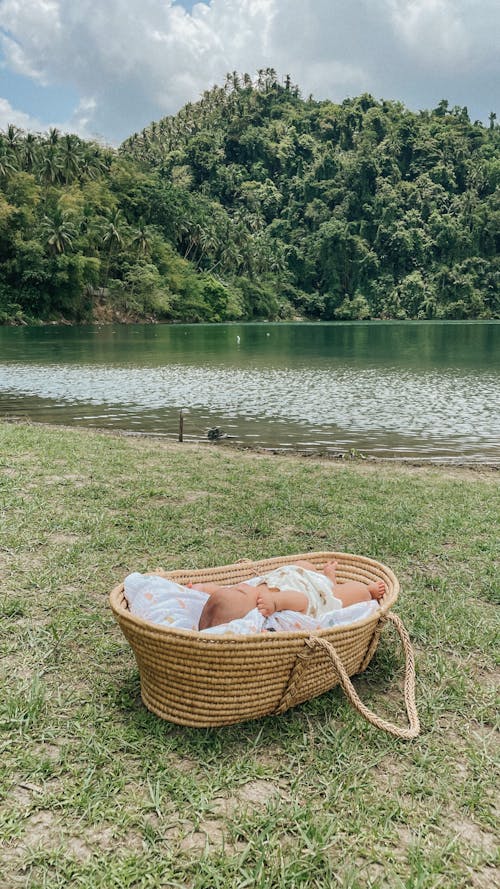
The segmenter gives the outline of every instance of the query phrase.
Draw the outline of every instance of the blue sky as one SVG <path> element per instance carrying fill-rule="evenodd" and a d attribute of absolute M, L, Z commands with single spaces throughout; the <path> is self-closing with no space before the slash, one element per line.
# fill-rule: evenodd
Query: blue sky
<path fill-rule="evenodd" d="M 289 72 L 305 93 L 336 101 L 368 90 L 374 96 L 401 100 L 411 108 L 434 107 L 441 98 L 468 108 L 472 118 L 486 121 L 491 109 L 500 114 L 500 54 L 497 46 L 500 29 L 500 2 L 493 0 L 383 0 L 202 0 L 77 0 L 0 0 L 0 130 L 10 122 L 27 129 L 44 130 L 53 125 L 114 144 L 156 119 L 175 112 L 187 101 L 192 101 L 231 70 L 254 72 L 260 67 L 273 66 L 282 77 Z"/>
<path fill-rule="evenodd" d="M 189 12 L 191 12 L 192 8 L 195 4 L 195 2 L 203 2 L 208 4 L 210 0 L 176 0 L 177 3 L 182 6 Z"/>
<path fill-rule="evenodd" d="M 64 120 L 70 116 L 79 99 L 78 91 L 74 87 L 61 83 L 56 85 L 42 86 L 28 76 L 16 73 L 7 66 L 3 52 L 0 56 L 0 90 L 3 97 L 11 100 L 14 107 L 19 108 L 27 114 L 38 117 L 42 120 L 49 120 L 56 115 L 59 119 Z"/>

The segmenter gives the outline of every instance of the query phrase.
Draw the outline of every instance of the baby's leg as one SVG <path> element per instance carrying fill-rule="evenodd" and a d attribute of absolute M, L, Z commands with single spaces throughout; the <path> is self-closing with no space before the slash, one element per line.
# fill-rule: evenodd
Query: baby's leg
<path fill-rule="evenodd" d="M 344 607 L 360 602 L 381 599 L 385 593 L 385 585 L 383 581 L 378 581 L 367 584 L 356 581 L 348 581 L 344 583 L 334 584 L 333 594 L 342 601 Z"/>
<path fill-rule="evenodd" d="M 336 578 L 336 573 L 338 565 L 337 561 L 333 560 L 330 562 L 326 563 L 322 570 L 323 574 L 332 581 L 334 595 L 342 601 L 343 607 L 363 601 L 378 600 L 384 596 L 385 592 L 385 585 L 383 581 L 376 581 L 366 584 L 355 581 L 348 581 L 344 583 L 337 583 Z M 292 564 L 318 572 L 318 568 L 312 563 L 306 560 L 299 560 Z"/>
<path fill-rule="evenodd" d="M 308 570 L 317 571 L 318 571 L 317 567 L 312 563 L 306 560 L 299 560 L 292 563 L 295 566 L 304 568 Z"/>
<path fill-rule="evenodd" d="M 192 584 L 191 588 L 195 590 L 203 592 L 209 595 L 216 593 L 221 589 L 220 585 L 212 582 L 207 582 L 205 583 L 200 583 Z"/>
<path fill-rule="evenodd" d="M 262 584 L 255 588 L 257 592 L 256 606 L 259 611 L 264 617 L 268 617 L 277 611 L 288 610 L 297 611 L 303 613 L 307 613 L 308 602 L 308 598 L 304 592 L 290 590 L 282 591 L 276 588 L 269 588 L 267 584 Z"/>
<path fill-rule="evenodd" d="M 336 571 L 338 564 L 337 560 L 333 560 L 333 561 L 326 563 L 324 567 L 322 572 L 325 576 L 331 580 L 334 585 L 336 584 Z"/>
<path fill-rule="evenodd" d="M 245 583 L 235 584 L 225 586 L 212 582 L 207 582 L 192 584 L 189 588 L 211 595 L 222 593 L 230 593 L 232 592 L 239 593 L 243 592 L 248 595 L 253 600 L 256 596 L 256 587 L 250 585 Z"/>

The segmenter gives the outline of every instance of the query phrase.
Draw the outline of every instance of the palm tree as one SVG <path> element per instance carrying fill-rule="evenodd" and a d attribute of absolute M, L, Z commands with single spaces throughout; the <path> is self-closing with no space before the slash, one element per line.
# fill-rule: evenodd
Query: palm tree
<path fill-rule="evenodd" d="M 59 130 L 54 127 L 49 129 L 47 140 L 50 145 L 54 146 L 58 143 L 60 134 Z"/>
<path fill-rule="evenodd" d="M 108 252 L 105 276 L 104 281 L 104 286 L 106 286 L 109 276 L 110 264 L 112 252 L 114 247 L 120 247 L 123 242 L 122 232 L 123 220 L 123 216 L 122 211 L 118 209 L 114 213 L 109 215 L 103 231 L 102 238 L 103 243 L 109 246 Z"/>
<path fill-rule="evenodd" d="M 53 211 L 52 218 L 44 214 L 42 225 L 42 232 L 46 238 L 46 243 L 49 249 L 53 254 L 58 255 L 65 253 L 66 249 L 72 246 L 72 241 L 76 234 L 76 230 L 70 219 L 70 214 L 57 208 Z"/>
<path fill-rule="evenodd" d="M 15 157 L 9 149 L 3 138 L 0 138 L 0 178 L 6 178 L 8 175 L 16 170 L 16 161 Z"/>
<path fill-rule="evenodd" d="M 183 256 L 184 259 L 188 259 L 193 249 L 198 247 L 203 234 L 202 226 L 197 222 L 193 222 L 190 220 L 186 219 L 179 224 L 178 233 L 178 241 L 182 243 L 182 246 L 187 243 Z"/>
<path fill-rule="evenodd" d="M 68 185 L 78 174 L 81 166 L 81 156 L 76 137 L 70 134 L 66 134 L 63 139 L 60 151 L 60 168 L 65 181 Z"/>
<path fill-rule="evenodd" d="M 201 231 L 199 246 L 200 248 L 200 255 L 195 267 L 197 269 L 199 268 L 203 260 L 207 258 L 211 255 L 213 257 L 219 249 L 220 245 L 214 228 L 209 228 L 207 227 Z"/>
<path fill-rule="evenodd" d="M 17 152 L 20 147 L 21 139 L 21 130 L 16 126 L 12 124 L 9 124 L 5 133 L 5 137 L 7 144 L 8 148 L 13 152 Z"/>
<path fill-rule="evenodd" d="M 265 91 L 268 92 L 277 86 L 277 71 L 273 68 L 269 67 L 265 69 L 264 76 L 265 76 L 264 83 Z"/>
<path fill-rule="evenodd" d="M 422 316 L 428 319 L 435 317 L 437 307 L 435 295 L 426 293 L 421 303 L 419 311 L 419 316 Z"/>
<path fill-rule="evenodd" d="M 26 171 L 30 171 L 35 168 L 38 158 L 38 139 L 33 133 L 27 133 L 24 141 L 23 152 L 23 160 Z"/>
<path fill-rule="evenodd" d="M 53 145 L 50 143 L 48 149 L 45 145 L 45 149 L 39 159 L 37 171 L 39 176 L 42 181 L 48 184 L 54 184 L 59 180 L 60 174 L 60 166 L 57 154 Z"/>
<path fill-rule="evenodd" d="M 105 170 L 105 166 L 96 152 L 90 151 L 86 151 L 82 157 L 80 169 L 79 171 L 81 176 L 91 180 L 95 179 Z"/>
<path fill-rule="evenodd" d="M 223 270 L 227 272 L 237 272 L 245 267 L 245 257 L 235 244 L 228 244 L 222 252 L 221 261 Z"/>
<path fill-rule="evenodd" d="M 130 242 L 131 246 L 136 247 L 138 255 L 145 256 L 149 254 L 151 247 L 151 233 L 149 228 L 142 219 L 140 219 L 136 230 Z"/>

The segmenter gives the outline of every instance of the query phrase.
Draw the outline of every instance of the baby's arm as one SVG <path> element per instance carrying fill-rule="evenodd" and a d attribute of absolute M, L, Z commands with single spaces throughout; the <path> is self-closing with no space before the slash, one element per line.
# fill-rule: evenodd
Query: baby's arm
<path fill-rule="evenodd" d="M 303 613 L 307 612 L 308 604 L 308 599 L 305 594 L 297 591 L 284 591 L 272 590 L 261 592 L 259 589 L 257 597 L 257 608 L 264 617 L 268 617 L 277 611 L 290 610 Z"/>

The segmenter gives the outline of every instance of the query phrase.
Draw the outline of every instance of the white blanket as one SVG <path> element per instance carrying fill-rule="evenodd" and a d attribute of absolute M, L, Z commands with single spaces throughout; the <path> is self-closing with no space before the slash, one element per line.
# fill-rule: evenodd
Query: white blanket
<path fill-rule="evenodd" d="M 202 610 L 208 598 L 207 594 L 186 587 L 156 575 L 144 575 L 134 571 L 125 580 L 125 594 L 131 614 L 157 624 L 189 630 L 197 630 Z M 328 612 L 317 618 L 293 611 L 283 611 L 274 613 L 271 617 L 265 618 L 255 608 L 243 618 L 201 631 L 206 634 L 224 634 L 228 633 L 245 635 L 270 631 L 312 631 L 323 628 L 349 624 L 365 619 L 374 613 L 379 607 L 375 599 Z"/>

